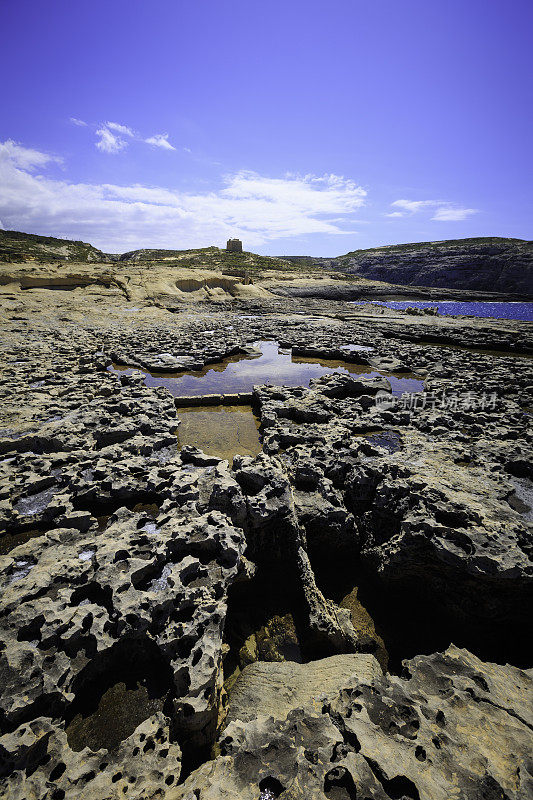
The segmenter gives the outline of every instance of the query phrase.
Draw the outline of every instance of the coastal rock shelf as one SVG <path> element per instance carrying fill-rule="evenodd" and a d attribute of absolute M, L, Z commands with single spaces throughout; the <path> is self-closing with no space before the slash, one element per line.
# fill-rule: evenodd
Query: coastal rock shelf
<path fill-rule="evenodd" d="M 263 296 L 172 303 L 161 294 L 138 310 L 115 285 L 68 289 L 2 287 L 0 410 L 0 794 L 10 800 L 156 800 L 310 798 L 391 800 L 521 800 L 533 796 L 529 755 L 532 749 L 533 453 L 533 336 L 527 323 L 410 316 L 386 311 L 378 319 L 343 302 Z"/>

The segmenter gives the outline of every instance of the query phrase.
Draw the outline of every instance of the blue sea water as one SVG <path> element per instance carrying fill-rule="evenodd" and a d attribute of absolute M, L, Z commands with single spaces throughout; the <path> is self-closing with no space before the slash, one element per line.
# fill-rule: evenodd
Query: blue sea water
<path fill-rule="evenodd" d="M 422 308 L 437 307 L 440 314 L 447 315 L 464 315 L 489 318 L 496 318 L 525 321 L 533 321 L 533 302 L 499 302 L 481 301 L 463 302 L 447 300 L 437 301 L 409 301 L 373 301 L 374 304 L 385 306 L 392 309 L 404 310 L 408 307 Z M 365 301 L 355 301 L 355 304 L 360 304 Z"/>

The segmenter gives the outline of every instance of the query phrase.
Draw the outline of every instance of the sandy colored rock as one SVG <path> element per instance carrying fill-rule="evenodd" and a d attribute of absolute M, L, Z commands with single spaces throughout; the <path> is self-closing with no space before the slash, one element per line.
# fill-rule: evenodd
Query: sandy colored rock
<path fill-rule="evenodd" d="M 293 709 L 309 705 L 319 708 L 324 699 L 336 695 L 341 689 L 358 681 L 370 682 L 382 672 L 375 658 L 369 654 L 340 654 L 304 664 L 299 664 L 292 662 L 256 662 L 245 667 L 232 689 L 227 721 L 239 720 L 245 722 L 255 719 L 259 715 L 271 716 L 275 719 L 284 719 Z"/>
<path fill-rule="evenodd" d="M 533 771 L 530 757 L 533 740 L 530 717 L 533 694 L 533 674 L 511 667 L 481 662 L 469 653 L 452 646 L 444 653 L 416 657 L 405 664 L 409 677 L 377 676 L 368 681 L 350 681 L 328 702 L 293 709 L 284 720 L 261 715 L 248 721 L 233 720 L 224 731 L 219 742 L 221 756 L 201 766 L 185 783 L 170 792 L 166 800 L 215 800 L 221 797 L 255 800 L 262 792 L 299 800 L 306 798 L 368 798 L 372 800 L 449 800 L 454 797 L 463 800 L 527 800 L 533 793 Z"/>
<path fill-rule="evenodd" d="M 243 253 L 244 263 L 256 270 L 251 282 L 214 249 L 145 261 L 146 253 L 108 262 L 89 250 L 83 263 L 5 263 L 0 281 L 0 590 L 0 793 L 11 800 L 202 797 L 268 798 L 267 792 L 292 798 L 407 798 L 518 800 L 530 795 L 527 754 L 531 747 L 528 669 L 533 661 L 528 627 L 532 585 L 533 337 L 530 325 L 518 322 L 417 315 L 327 297 L 377 296 L 395 288 L 358 278 L 344 280 Z M 241 439 L 233 468 L 211 451 L 211 435 L 204 435 L 200 449 L 180 442 L 173 380 L 210 375 L 209 392 L 222 402 L 224 371 L 239 366 L 252 384 L 230 389 L 261 424 L 260 439 L 247 459 Z M 255 714 L 259 690 L 233 695 L 232 686 L 243 667 L 256 677 L 277 719 Z M 390 673 L 367 677 L 327 668 L 328 663 L 374 662 L 375 655 Z M 238 702 L 251 719 L 231 722 L 215 742 L 226 705 Z M 437 399 L 412 408 L 401 401 L 401 392 L 423 390 Z M 484 393 L 495 402 L 466 408 L 461 398 Z M 253 372 L 265 340 L 271 357 L 268 369 Z M 377 393 L 390 386 L 395 395 L 385 407 L 376 403 Z M 260 671 L 283 670 L 282 690 Z M 274 292 L 282 286 L 308 296 L 295 299 Z M 307 663 L 253 663 L 290 657 Z M 306 670 L 316 670 L 316 680 L 301 680 Z M 285 372 L 276 372 L 281 349 Z M 326 688 L 328 702 L 313 700 Z M 309 385 L 310 370 L 323 376 Z M 222 755 L 209 761 L 213 745 Z M 230 444 L 218 455 L 233 456 Z"/>

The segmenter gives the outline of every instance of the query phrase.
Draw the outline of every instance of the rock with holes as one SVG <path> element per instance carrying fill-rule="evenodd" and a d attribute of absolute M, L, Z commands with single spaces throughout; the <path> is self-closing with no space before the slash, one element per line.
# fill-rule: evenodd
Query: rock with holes
<path fill-rule="evenodd" d="M 246 496 L 248 543 L 252 557 L 279 571 L 281 579 L 291 581 L 299 600 L 299 605 L 304 617 L 306 644 L 318 654 L 327 655 L 334 653 L 353 652 L 367 646 L 367 642 L 359 642 L 350 620 L 348 611 L 338 607 L 324 596 L 317 585 L 307 550 L 306 534 L 298 519 L 293 491 L 288 477 L 280 460 L 261 454 L 255 459 L 240 457 L 235 459 L 236 477 Z"/>
<path fill-rule="evenodd" d="M 6 267 L 1 295 L 0 381 L 0 755 L 2 796 L 46 800 L 131 797 L 146 800 L 182 791 L 173 787 L 207 757 L 220 720 L 220 697 L 231 697 L 232 663 L 287 656 L 315 659 L 348 650 L 371 650 L 380 629 L 394 670 L 403 655 L 443 649 L 452 640 L 519 665 L 531 663 L 527 625 L 531 511 L 533 378 L 530 359 L 517 356 L 533 352 L 531 333 L 514 322 L 411 318 L 373 306 L 370 310 L 316 300 L 319 280 L 298 303 L 267 295 L 262 288 L 219 276 L 208 287 L 197 268 L 185 278 L 180 267 L 143 266 L 139 253 L 113 265 L 52 266 L 35 263 Z M 431 656 L 413 663 L 411 681 L 390 677 L 356 682 L 352 674 L 332 682 L 348 690 L 317 704 L 314 679 L 294 681 L 292 664 L 284 680 L 288 690 L 270 693 L 271 708 L 302 704 L 300 688 L 316 699 L 312 708 L 295 707 L 286 718 L 233 720 L 220 740 L 220 757 L 195 774 L 192 798 L 225 793 L 233 797 L 377 798 L 406 797 L 511 798 L 528 793 L 521 729 L 524 705 L 502 695 L 502 684 L 527 696 L 522 674 L 505 668 L 494 687 L 495 667 L 476 664 L 471 682 L 462 672 L 468 656 L 453 656 L 447 666 Z M 211 377 L 224 380 L 224 357 L 259 355 L 249 342 L 276 340 L 300 362 L 341 373 L 302 387 L 256 386 L 252 403 L 261 420 L 264 458 L 235 462 L 235 471 L 210 453 L 180 448 L 175 433 L 179 421 L 172 395 L 140 371 L 114 369 L 111 361 L 154 370 L 193 368 L 197 376 L 219 361 Z M 260 606 L 253 572 L 269 587 L 287 587 L 288 603 L 253 628 L 245 605 Z M 387 380 L 362 378 L 376 369 L 389 375 L 394 392 L 423 389 L 422 383 L 398 383 L 398 372 L 425 377 L 425 400 L 377 402 Z M 189 306 L 187 300 L 239 293 L 239 314 L 223 302 Z M 216 249 L 180 258 L 227 264 Z M 234 643 L 228 631 L 241 613 L 246 639 Z M 337 294 L 387 290 L 352 283 Z M 258 699 L 249 691 L 245 700 L 254 716 Z M 257 566 L 243 560 L 244 539 Z M 376 652 L 386 666 L 385 646 Z M 277 381 L 275 368 L 263 380 Z"/>
<path fill-rule="evenodd" d="M 151 718 L 140 723 L 138 727 L 111 752 L 104 748 L 94 751 L 87 747 L 79 751 L 72 750 L 63 730 L 46 717 L 37 717 L 22 725 L 13 732 L 0 736 L 0 786 L 4 796 L 10 800 L 83 800 L 88 797 L 98 800 L 127 797 L 136 800 L 165 796 L 165 790 L 178 782 L 181 766 L 181 750 L 172 738 L 168 720 L 161 712 L 156 712 Z"/>
<path fill-rule="evenodd" d="M 334 374 L 311 381 L 311 387 L 319 392 L 326 397 L 339 399 L 356 398 L 365 395 L 374 395 L 380 392 L 386 392 L 388 395 L 391 391 L 391 386 L 388 380 L 383 377 L 374 377 L 368 378 L 360 377 L 356 378 L 350 375 L 340 374 Z M 390 370 L 388 365 L 382 369 Z"/>
<path fill-rule="evenodd" d="M 220 756 L 204 765 L 167 795 L 168 800 L 209 800 L 223 796 L 252 800 L 275 797 L 388 800 L 395 798 L 406 800 L 449 800 L 452 796 L 465 800 L 525 800 L 533 793 L 532 729 L 533 674 L 515 668 L 480 661 L 469 652 L 452 647 L 442 654 L 419 656 L 406 663 L 407 677 L 369 675 L 356 677 L 345 674 L 344 687 L 332 698 L 305 704 L 307 688 L 298 696 L 267 699 L 264 713 L 246 721 L 233 720 L 224 731 L 218 745 Z M 299 668 L 316 670 L 320 663 Z M 296 709 L 299 699 L 305 703 Z"/>
<path fill-rule="evenodd" d="M 66 782 L 73 780 L 67 768 L 76 762 L 71 753 L 106 751 L 114 754 L 144 721 L 162 713 L 175 747 L 181 742 L 185 751 L 202 747 L 212 740 L 218 717 L 222 685 L 221 662 L 227 588 L 240 571 L 245 536 L 218 510 L 190 513 L 185 503 L 180 511 L 152 522 L 148 516 L 123 509 L 117 511 L 103 536 L 92 530 L 58 529 L 14 549 L 0 574 L 4 591 L 0 620 L 3 648 L 0 654 L 2 728 L 16 737 L 37 715 L 45 718 L 62 739 L 61 761 L 67 765 Z M 213 491 L 208 484 L 192 498 L 208 506 Z M 53 769 L 57 752 L 48 749 L 44 736 L 40 745 Z M 20 779 L 12 774 L 5 788 L 10 792 L 11 781 Z M 112 773 L 105 772 L 111 788 Z"/>
<path fill-rule="evenodd" d="M 346 503 L 354 515 L 363 544 L 362 559 L 382 583 L 398 596 L 434 609 L 436 619 L 463 638 L 469 636 L 471 641 L 488 642 L 519 661 L 526 658 L 527 646 L 522 634 L 529 624 L 528 611 L 533 600 L 533 565 L 528 555 L 528 542 L 532 541 L 533 528 L 503 498 L 508 481 L 496 474 L 489 476 L 484 469 L 452 463 L 447 448 L 429 447 L 418 437 L 414 436 L 403 452 L 378 460 L 370 459 L 352 468 L 345 482 Z"/>

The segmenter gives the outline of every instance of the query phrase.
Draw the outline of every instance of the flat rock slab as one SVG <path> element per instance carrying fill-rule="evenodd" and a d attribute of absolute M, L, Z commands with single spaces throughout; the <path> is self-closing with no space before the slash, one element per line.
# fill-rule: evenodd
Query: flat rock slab
<path fill-rule="evenodd" d="M 382 675 L 382 671 L 375 657 L 370 654 L 342 654 L 303 664 L 292 662 L 256 662 L 245 667 L 232 690 L 227 721 L 240 720 L 244 722 L 254 720 L 259 715 L 271 716 L 275 719 L 283 719 L 295 708 L 311 705 L 320 698 L 335 696 L 340 690 L 357 682 L 369 682 Z"/>

